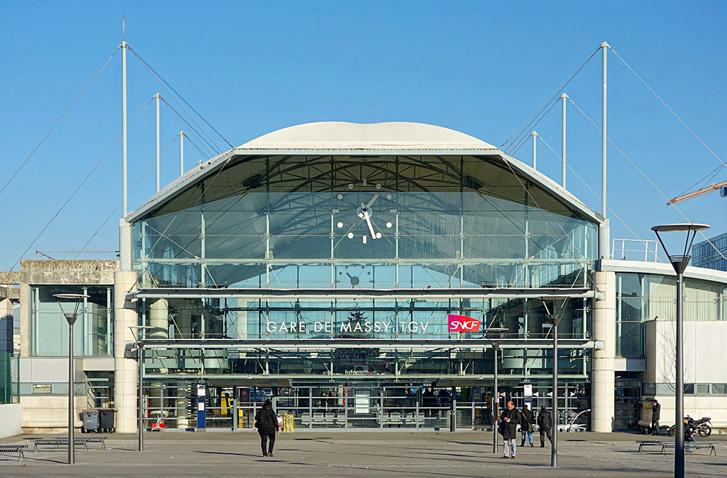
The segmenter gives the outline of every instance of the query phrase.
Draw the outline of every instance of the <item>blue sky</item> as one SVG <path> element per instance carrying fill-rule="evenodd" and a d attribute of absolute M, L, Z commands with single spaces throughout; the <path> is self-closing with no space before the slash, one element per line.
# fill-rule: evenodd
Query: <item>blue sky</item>
<path fill-rule="evenodd" d="M 417 121 L 451 127 L 499 146 L 520 129 L 600 42 L 606 39 L 722 157 L 727 158 L 727 68 L 723 48 L 727 41 L 727 3 L 719 1 L 679 2 L 560 2 L 552 1 L 492 2 L 375 1 L 365 2 L 50 2 L 6 2 L 0 3 L 0 140 L 3 184 L 96 71 L 117 48 L 120 38 L 120 17 L 127 16 L 127 42 L 147 60 L 235 146 L 271 130 L 308 121 Z M 74 188 L 118 138 L 120 129 L 119 54 L 1 196 L 6 234 L 0 252 L 0 269 L 9 269 Z M 609 134 L 668 196 L 680 194 L 720 164 L 679 124 L 612 54 L 609 63 Z M 115 148 L 25 258 L 36 258 L 35 251 L 79 250 L 120 202 L 120 147 Z M 140 112 L 159 87 L 139 62 L 129 55 L 129 208 L 134 210 L 154 192 L 154 109 Z M 650 225 L 683 219 L 612 147 L 609 151 L 609 204 L 641 238 L 651 238 Z M 569 114 L 569 164 L 596 192 L 600 191 L 600 134 L 571 107 Z M 593 119 L 600 119 L 600 57 L 595 57 L 566 90 Z M 693 220 L 713 224 L 712 236 L 727 229 L 727 203 L 716 192 L 685 203 L 681 209 Z M 174 135 L 183 125 L 165 108 L 162 121 L 163 184 L 176 177 L 178 156 Z M 117 213 L 90 243 L 89 250 L 117 249 Z M 557 107 L 536 127 L 557 152 L 560 147 L 560 119 Z M 560 176 L 560 161 L 542 145 L 539 149 L 539 168 L 557 180 Z M 596 210 L 600 201 L 571 173 L 568 188 Z M 614 217 L 613 237 L 633 237 L 632 233 Z M 188 165 L 205 157 L 191 145 L 186 148 Z M 529 143 L 516 156 L 530 161 Z M 724 169 L 713 180 L 727 179 Z"/>

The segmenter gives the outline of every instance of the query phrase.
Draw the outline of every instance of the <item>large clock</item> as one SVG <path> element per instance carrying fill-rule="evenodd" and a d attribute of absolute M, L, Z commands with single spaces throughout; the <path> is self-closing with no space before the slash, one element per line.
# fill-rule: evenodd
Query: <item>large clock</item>
<path fill-rule="evenodd" d="M 336 223 L 337 230 L 349 240 L 359 241 L 364 244 L 379 240 L 387 236 L 393 236 L 395 228 L 396 214 L 393 193 L 381 191 L 381 184 L 375 184 L 375 191 L 354 191 L 355 184 L 349 184 L 348 188 L 351 192 L 343 192 L 337 193 L 338 207 L 339 214 Z"/>

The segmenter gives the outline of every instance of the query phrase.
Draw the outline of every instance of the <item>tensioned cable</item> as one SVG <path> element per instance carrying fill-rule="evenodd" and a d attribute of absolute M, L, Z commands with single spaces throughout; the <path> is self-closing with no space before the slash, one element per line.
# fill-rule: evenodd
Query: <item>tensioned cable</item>
<path fill-rule="evenodd" d="M 721 164 L 708 173 L 702 178 L 690 186 L 684 189 L 679 195 L 680 196 L 697 188 L 710 183 L 722 169 Z"/>
<path fill-rule="evenodd" d="M 522 147 L 527 143 L 529 138 L 529 134 L 527 134 L 522 136 L 518 143 L 514 148 L 510 154 L 510 155 L 515 156 Z M 537 121 L 532 125 L 530 129 L 534 129 L 548 114 L 560 101 L 556 99 Z"/>
<path fill-rule="evenodd" d="M 727 164 L 685 120 L 646 82 L 621 56 L 613 46 L 611 49 L 616 56 L 627 68 L 657 99 L 695 138 L 707 149 L 709 153 L 717 159 L 721 163 L 722 167 L 727 167 Z"/>
<path fill-rule="evenodd" d="M 127 47 L 151 73 L 155 76 L 188 107 L 210 128 L 232 149 L 234 149 L 234 147 L 226 137 L 224 136 L 202 115 L 179 93 L 133 48 L 130 46 Z"/>
<path fill-rule="evenodd" d="M 86 249 L 94 238 L 98 235 L 103 228 L 119 209 L 121 206 L 120 200 L 113 209 L 91 236 L 87 240 L 82 247 L 77 253 L 73 260 L 79 259 L 77 258 L 85 252 L 89 252 Z M 130 189 L 130 193 L 137 189 L 138 187 L 151 171 L 154 166 L 154 163 L 150 163 L 145 171 L 141 175 Z M 172 139 L 176 140 L 176 136 Z M 173 140 L 168 143 L 171 144 Z"/>
<path fill-rule="evenodd" d="M 571 166 L 570 164 L 566 164 L 568 170 L 575 175 L 586 188 L 598 199 L 600 199 L 600 195 L 591 187 L 589 183 L 582 178 Z M 641 239 L 632 227 L 611 207 L 609 205 L 608 209 L 632 234 L 635 239 Z M 561 156 L 557 152 L 545 139 L 541 133 L 537 136 L 556 158 L 561 159 Z"/>
<path fill-rule="evenodd" d="M 208 133 L 205 129 L 204 125 L 202 125 L 195 119 L 195 115 L 193 113 L 189 112 L 185 105 L 175 98 L 174 95 L 170 95 L 170 99 L 177 105 L 177 114 L 182 122 L 188 125 L 190 129 L 200 136 L 204 141 L 211 145 L 211 149 L 217 154 L 223 151 L 224 148 L 220 148 L 214 139 Z M 168 102 L 165 103 L 172 108 L 174 107 Z"/>
<path fill-rule="evenodd" d="M 636 163 L 612 138 L 607 136 L 608 141 L 647 182 L 668 202 L 670 199 L 665 193 Z M 589 115 L 576 104 L 572 97 L 569 97 L 569 101 L 574 105 L 581 115 L 583 115 L 590 124 L 600 132 L 602 130 Z M 721 251 L 717 247 L 701 230 L 699 233 L 712 248 L 723 258 L 727 260 L 727 256 Z M 680 207 L 675 204 L 672 204 L 675 210 L 686 220 L 690 223 L 694 222 L 684 213 Z"/>
<path fill-rule="evenodd" d="M 35 154 L 40 148 L 60 125 L 67 116 L 75 107 L 105 69 L 117 53 L 117 48 L 93 75 L 70 104 L 61 114 L 52 125 L 48 131 L 43 135 L 41 139 L 16 169 L 0 189 L 0 195 L 8 187 Z"/>
<path fill-rule="evenodd" d="M 512 144 L 519 141 L 519 137 L 529 132 L 532 128 L 534 124 L 538 122 L 542 112 L 547 109 L 554 100 L 556 100 L 563 91 L 583 69 L 602 47 L 598 46 L 591 54 L 576 70 L 559 88 L 557 91 L 545 104 L 520 131 L 518 134 L 513 137 L 511 135 L 512 141 L 509 139 L 499 147 L 504 150 L 504 149 L 508 143 Z"/>
<path fill-rule="evenodd" d="M 188 136 L 186 134 L 185 137 L 189 142 L 203 157 L 207 158 L 211 157 L 208 153 L 202 150 L 199 145 Z"/>
<path fill-rule="evenodd" d="M 212 151 L 212 155 L 208 152 L 203 154 L 211 156 L 215 156 L 221 152 L 215 145 L 211 144 L 206 137 L 202 134 L 191 124 L 183 117 L 181 113 L 162 97 L 162 100 L 171 110 L 178 118 L 183 123 L 193 132 L 199 136 L 206 145 Z"/>
<path fill-rule="evenodd" d="M 40 231 L 29 244 L 13 265 L 10 270 L 14 270 L 15 268 L 27 253 L 36 243 L 57 218 L 95 172 L 108 157 L 120 142 L 121 137 L 120 134 L 113 143 L 104 153 L 82 180 L 62 204 L 60 207 Z M 144 106 L 132 122 L 132 127 L 148 107 L 151 102 L 149 100 Z"/>

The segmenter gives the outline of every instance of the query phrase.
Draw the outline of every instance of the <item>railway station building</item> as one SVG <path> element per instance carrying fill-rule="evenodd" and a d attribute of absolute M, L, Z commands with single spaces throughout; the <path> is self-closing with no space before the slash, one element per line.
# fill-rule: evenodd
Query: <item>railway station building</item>
<path fill-rule="evenodd" d="M 196 166 L 122 219 L 118 261 L 25 261 L 10 281 L 20 288 L 20 349 L 14 379 L 26 429 L 65 428 L 65 322 L 53 294 L 82 292 L 88 295 L 76 326 L 78 408 L 105 406 L 117 408 L 117 431 L 136 431 L 140 374 L 144 424 L 149 429 L 164 423 L 167 429 L 251 429 L 253 412 L 269 396 L 280 413 L 292 415 L 296 429 L 422 429 L 475 428 L 490 426 L 496 374 L 500 396 L 536 407 L 551 405 L 555 393 L 562 411 L 561 424 L 575 419 L 593 431 L 606 432 L 634 427 L 640 400 L 656 397 L 662 404 L 662 423 L 672 421 L 675 291 L 674 271 L 653 252 L 633 258 L 609 236 L 609 222 L 548 176 L 480 139 L 443 127 L 413 123 L 359 124 L 323 121 L 273 131 Z M 685 350 L 686 413 L 712 416 L 714 427 L 727 427 L 727 369 L 715 366 L 727 337 L 726 272 L 690 267 L 686 271 Z M 559 390 L 551 387 L 554 360 L 559 368 Z M 553 354 L 553 321 L 558 323 L 558 350 Z"/>

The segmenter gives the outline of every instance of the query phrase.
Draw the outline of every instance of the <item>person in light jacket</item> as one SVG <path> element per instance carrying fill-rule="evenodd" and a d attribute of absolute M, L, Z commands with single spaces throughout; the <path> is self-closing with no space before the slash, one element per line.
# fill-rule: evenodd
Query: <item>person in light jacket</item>
<path fill-rule="evenodd" d="M 526 443 L 526 437 L 528 442 L 531 447 L 534 447 L 533 440 L 533 427 L 535 424 L 535 419 L 533 413 L 529 409 L 527 404 L 523 404 L 521 411 L 520 419 L 521 435 L 521 447 L 524 447 Z"/>
<path fill-rule="evenodd" d="M 276 434 L 279 428 L 278 417 L 273 409 L 271 400 L 267 399 L 264 403 L 263 408 L 256 413 L 255 420 L 255 425 L 261 438 L 261 443 L 262 455 L 265 456 L 273 457 L 273 450 L 275 442 Z"/>
<path fill-rule="evenodd" d="M 499 431 L 503 436 L 503 458 L 515 459 L 516 455 L 517 426 L 520 422 L 520 413 L 515 407 L 513 401 L 507 401 L 506 408 L 501 414 L 500 419 Z"/>

